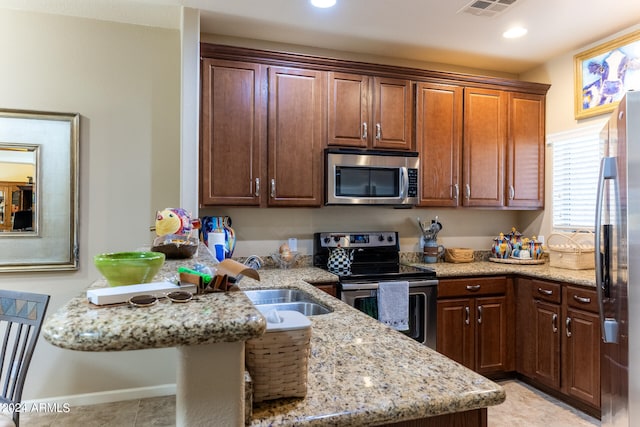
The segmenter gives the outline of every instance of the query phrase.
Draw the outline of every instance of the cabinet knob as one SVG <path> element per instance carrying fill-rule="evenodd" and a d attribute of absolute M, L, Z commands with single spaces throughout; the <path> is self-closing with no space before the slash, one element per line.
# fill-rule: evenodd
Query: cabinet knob
<path fill-rule="evenodd" d="M 469 291 L 476 291 L 480 290 L 481 286 L 482 285 L 477 284 L 475 285 L 466 285 L 466 289 Z"/>
<path fill-rule="evenodd" d="M 553 294 L 553 290 L 543 289 L 539 287 L 538 290 L 539 293 L 547 296 L 551 296 Z"/>
<path fill-rule="evenodd" d="M 509 189 L 509 199 L 512 200 L 514 199 L 515 195 L 515 190 L 512 184 L 511 186 L 510 184 Z"/>
<path fill-rule="evenodd" d="M 365 121 L 362 125 L 362 134 L 361 139 L 365 139 L 366 140 L 368 136 L 368 131 L 367 124 Z"/>
<path fill-rule="evenodd" d="M 478 317 L 477 321 L 479 325 L 480 324 L 482 323 L 482 318 L 483 308 L 482 306 L 478 306 L 477 311 L 478 309 Z"/>
<path fill-rule="evenodd" d="M 465 193 L 466 199 L 470 199 L 470 186 L 467 182 L 467 184 L 465 184 Z"/>
<path fill-rule="evenodd" d="M 468 325 L 470 324 L 470 310 L 469 306 L 466 306 L 465 309 L 465 324 Z"/>
<path fill-rule="evenodd" d="M 259 197 L 260 191 L 260 178 L 255 178 L 255 191 L 254 193 L 255 197 Z"/>
<path fill-rule="evenodd" d="M 558 315 L 554 313 L 552 317 L 552 327 L 553 333 L 557 333 L 558 329 L 558 325 L 557 323 L 558 319 Z"/>
<path fill-rule="evenodd" d="M 277 197 L 276 196 L 276 181 L 275 179 L 271 179 L 271 187 L 270 196 L 273 198 Z"/>
<path fill-rule="evenodd" d="M 565 323 L 566 331 L 566 335 L 567 337 L 571 337 L 572 333 L 571 332 L 571 318 L 569 317 L 567 317 Z"/>
<path fill-rule="evenodd" d="M 459 186 L 456 182 L 456 184 L 454 184 L 454 200 L 458 200 L 459 194 Z"/>
<path fill-rule="evenodd" d="M 382 124 L 378 123 L 376 125 L 376 140 L 381 140 L 381 125 Z"/>

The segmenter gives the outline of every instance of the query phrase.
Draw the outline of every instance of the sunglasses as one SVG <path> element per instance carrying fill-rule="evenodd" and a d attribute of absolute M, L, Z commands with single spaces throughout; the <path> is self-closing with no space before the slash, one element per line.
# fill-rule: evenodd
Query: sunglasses
<path fill-rule="evenodd" d="M 138 307 L 148 307 L 153 305 L 157 303 L 160 298 L 153 295 L 144 294 L 131 297 L 128 302 L 131 306 Z M 185 291 L 174 291 L 166 294 L 165 293 L 165 297 L 173 303 L 185 303 L 191 301 L 194 295 L 189 292 Z"/>

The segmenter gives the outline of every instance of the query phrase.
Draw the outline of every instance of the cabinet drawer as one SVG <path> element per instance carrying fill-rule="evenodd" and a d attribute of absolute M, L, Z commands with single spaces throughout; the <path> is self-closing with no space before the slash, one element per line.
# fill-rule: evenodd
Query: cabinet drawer
<path fill-rule="evenodd" d="M 500 277 L 480 278 L 458 279 L 448 279 L 440 280 L 438 288 L 438 297 L 462 297 L 486 295 L 504 294 L 506 291 L 507 281 L 506 277 Z"/>
<path fill-rule="evenodd" d="M 565 286 L 566 296 L 566 301 L 568 306 L 574 308 L 596 313 L 598 312 L 597 295 L 595 290 L 594 290 L 571 286 Z"/>
<path fill-rule="evenodd" d="M 560 304 L 561 300 L 561 287 L 559 284 L 543 281 L 533 280 L 533 298 Z"/>

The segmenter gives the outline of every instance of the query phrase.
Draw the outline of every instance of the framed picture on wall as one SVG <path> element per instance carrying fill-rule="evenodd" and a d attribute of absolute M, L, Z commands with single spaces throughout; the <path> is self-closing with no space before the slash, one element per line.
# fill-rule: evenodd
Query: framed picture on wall
<path fill-rule="evenodd" d="M 636 31 L 578 54 L 574 56 L 575 104 L 575 119 L 581 119 L 609 112 L 614 109 L 627 90 L 640 90 L 640 31 Z"/>

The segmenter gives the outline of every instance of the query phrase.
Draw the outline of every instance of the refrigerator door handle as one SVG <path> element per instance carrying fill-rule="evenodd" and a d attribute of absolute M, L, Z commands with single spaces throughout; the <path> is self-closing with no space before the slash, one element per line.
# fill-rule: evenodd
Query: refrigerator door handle
<path fill-rule="evenodd" d="M 605 181 L 611 179 L 617 179 L 616 157 L 605 157 L 601 160 L 597 191 L 595 229 L 595 266 L 597 295 L 600 317 L 601 328 L 603 341 L 606 343 L 617 343 L 618 321 L 614 318 L 606 318 L 604 310 L 604 293 L 609 291 L 610 282 L 604 278 L 609 278 L 610 274 L 604 274 L 603 255 L 601 251 L 602 215 L 604 196 Z M 607 252 L 607 247 L 604 251 Z"/>

